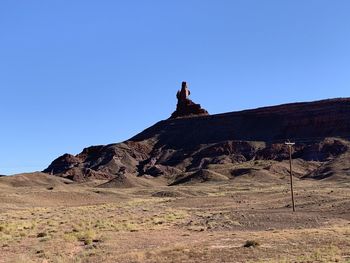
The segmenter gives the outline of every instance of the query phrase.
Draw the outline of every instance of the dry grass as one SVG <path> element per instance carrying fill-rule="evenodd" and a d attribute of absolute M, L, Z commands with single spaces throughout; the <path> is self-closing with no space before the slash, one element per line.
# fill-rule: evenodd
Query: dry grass
<path fill-rule="evenodd" d="M 20 191 L 16 188 L 3 187 L 0 196 L 0 262 L 158 262 L 325 262 L 349 262 L 350 258 L 350 189 L 348 183 L 336 183 L 301 181 L 296 181 L 297 212 L 293 214 L 287 206 L 289 199 L 288 185 L 284 183 L 273 185 L 265 183 L 240 180 L 227 183 L 203 184 L 195 186 L 164 187 L 160 189 L 151 189 L 141 188 L 116 190 L 110 189 L 96 193 L 96 189 L 82 185 L 68 186 L 64 189 L 54 189 L 49 191 L 44 187 L 29 187 Z M 180 197 L 166 198 L 152 197 L 152 193 L 160 190 L 181 192 Z M 244 247 L 247 240 L 256 241 L 261 245 Z M 42 206 L 37 202 L 37 196 L 45 195 L 46 199 Z M 17 196 L 12 203 L 7 196 Z M 18 195 L 23 199 L 19 203 Z"/>

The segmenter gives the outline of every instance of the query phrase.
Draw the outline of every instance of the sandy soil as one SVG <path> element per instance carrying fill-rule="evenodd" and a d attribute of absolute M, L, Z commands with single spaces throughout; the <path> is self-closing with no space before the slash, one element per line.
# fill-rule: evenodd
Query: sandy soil
<path fill-rule="evenodd" d="M 225 182 L 207 183 L 184 186 L 160 186 L 119 189 L 94 187 L 95 183 L 85 184 L 71 184 L 67 181 L 37 174 L 31 186 L 26 186 L 21 177 L 0 179 L 0 262 L 251 262 L 350 262 L 350 181 L 340 181 L 295 180 L 296 213 L 292 213 L 288 180 L 280 180 L 275 183 L 257 181 L 252 178 L 239 178 Z"/>

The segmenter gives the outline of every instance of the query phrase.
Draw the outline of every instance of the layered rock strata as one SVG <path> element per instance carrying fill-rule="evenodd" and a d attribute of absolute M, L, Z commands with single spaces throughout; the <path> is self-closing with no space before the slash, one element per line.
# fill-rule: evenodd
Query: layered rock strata
<path fill-rule="evenodd" d="M 128 176 L 151 178 L 163 178 L 171 184 L 179 175 L 184 181 L 183 176 L 194 172 L 196 176 L 212 178 L 217 173 L 198 171 L 215 167 L 224 167 L 229 170 L 220 172 L 226 176 L 235 176 L 247 172 L 235 169 L 235 164 L 249 163 L 261 160 L 270 160 L 274 162 L 280 162 L 289 158 L 287 149 L 284 145 L 285 140 L 290 140 L 296 142 L 293 154 L 303 168 L 307 177 L 313 177 L 313 170 L 316 178 L 325 178 L 333 175 L 333 170 L 350 177 L 350 169 L 348 165 L 350 130 L 350 98 L 345 98 L 303 103 L 297 103 L 215 115 L 205 115 L 188 118 L 177 118 L 161 121 L 130 139 L 122 143 L 88 147 L 76 156 L 66 154 L 55 160 L 44 172 L 49 173 L 79 181 L 83 181 L 91 179 L 106 179 L 123 178 L 124 174 Z M 188 97 L 189 93 L 185 90 L 179 93 L 180 100 Z M 276 168 L 265 162 L 266 168 L 277 172 Z"/>

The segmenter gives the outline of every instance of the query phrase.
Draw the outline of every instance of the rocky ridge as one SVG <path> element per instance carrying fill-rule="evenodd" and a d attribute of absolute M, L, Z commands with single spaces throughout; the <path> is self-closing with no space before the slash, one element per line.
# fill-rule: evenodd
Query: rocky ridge
<path fill-rule="evenodd" d="M 257 175 L 257 178 L 266 178 L 271 175 L 281 176 L 288 173 L 285 163 L 289 156 L 284 143 L 288 139 L 296 142 L 293 153 L 296 169 L 295 174 L 300 177 L 321 179 L 333 177 L 342 178 L 350 178 L 350 168 L 347 161 L 350 144 L 348 140 L 350 136 L 350 98 L 345 98 L 302 103 L 296 103 L 214 115 L 190 110 L 184 115 L 180 114 L 179 105 L 170 119 L 161 121 L 125 142 L 114 144 L 88 147 L 76 156 L 66 154 L 54 160 L 44 172 L 67 178 L 79 182 L 93 179 L 114 180 L 114 185 L 119 186 L 125 181 L 130 186 L 138 184 L 145 185 L 145 179 L 150 180 L 160 179 L 167 184 L 173 184 L 233 179 L 243 175 Z M 187 86 L 183 84 L 182 90 L 178 92 L 178 101 L 188 98 Z"/>

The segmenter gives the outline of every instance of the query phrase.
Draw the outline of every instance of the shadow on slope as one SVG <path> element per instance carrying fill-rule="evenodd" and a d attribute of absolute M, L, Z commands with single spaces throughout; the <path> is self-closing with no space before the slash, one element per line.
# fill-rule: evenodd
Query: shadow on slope
<path fill-rule="evenodd" d="M 142 177 L 138 177 L 134 175 L 130 174 L 120 174 L 116 176 L 116 177 L 109 181 L 98 186 L 96 187 L 105 188 L 122 188 L 143 187 L 147 187 L 156 186 L 160 184 L 161 178 L 160 180 L 156 178 L 149 177 L 149 178 Z"/>
<path fill-rule="evenodd" d="M 182 184 L 191 184 L 195 183 L 212 182 L 217 182 L 226 181 L 230 179 L 224 175 L 221 174 L 214 171 L 209 170 L 205 169 L 201 169 L 195 172 L 178 175 L 173 182 L 168 185 L 171 186 Z"/>

